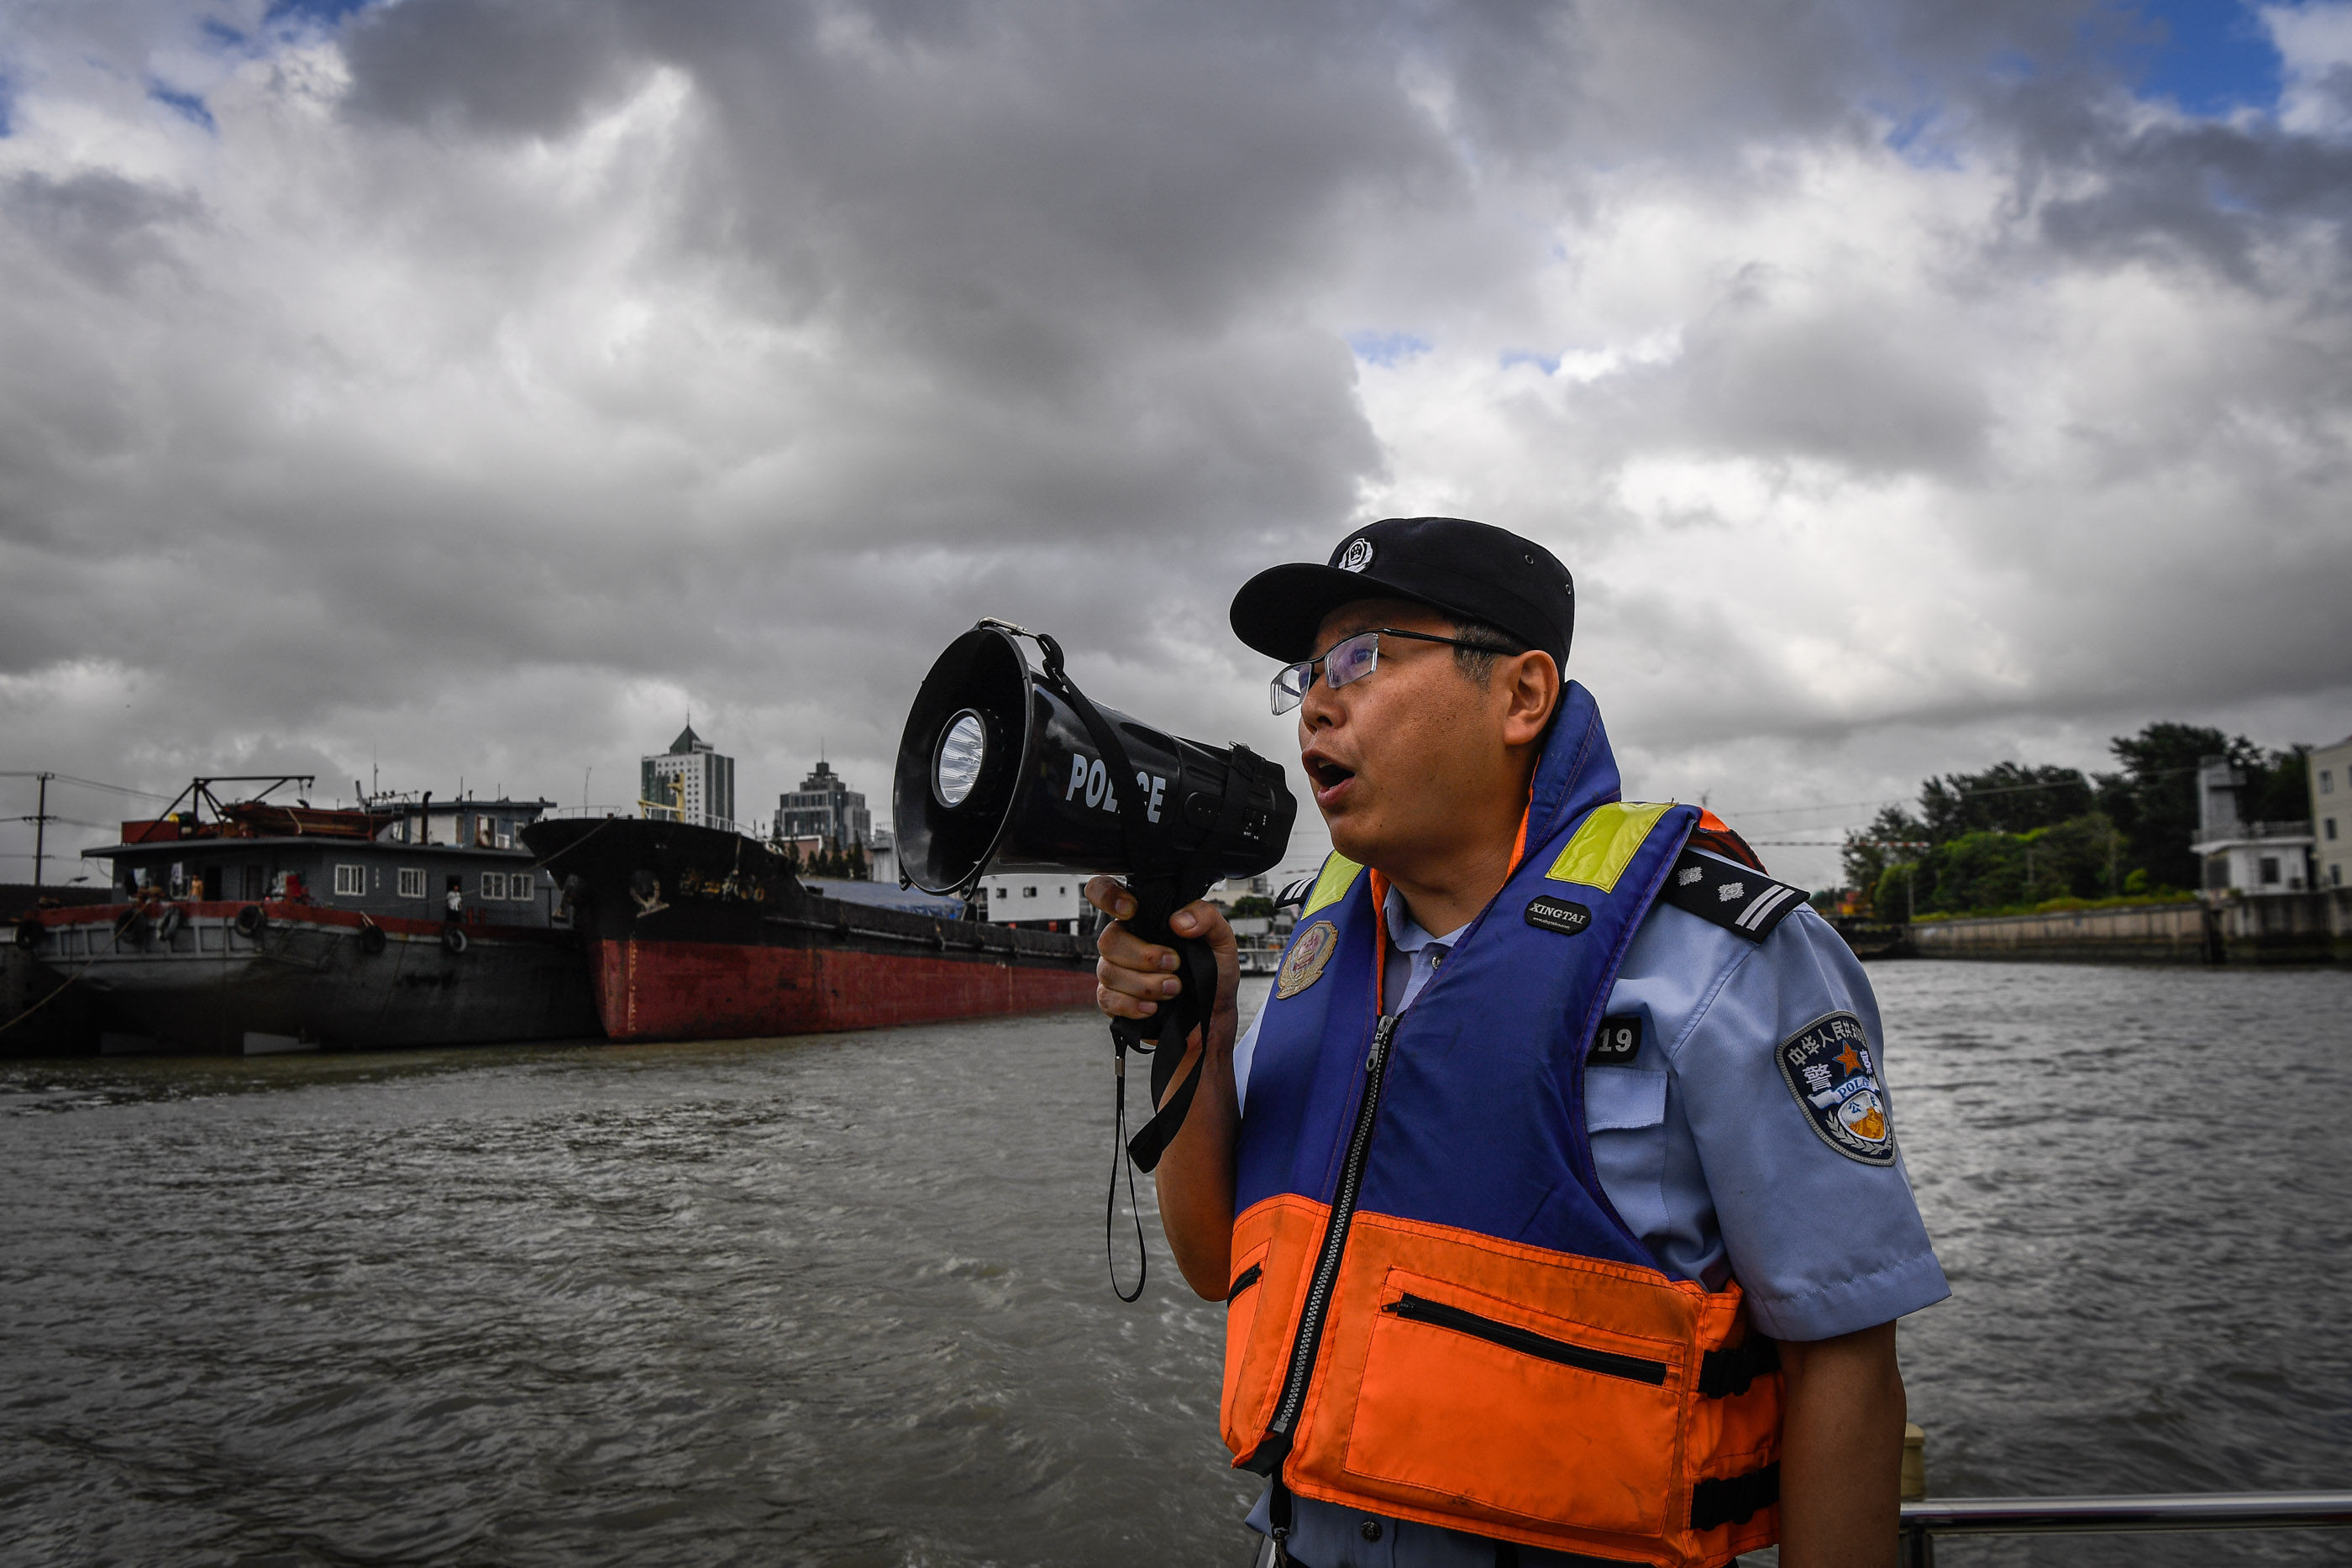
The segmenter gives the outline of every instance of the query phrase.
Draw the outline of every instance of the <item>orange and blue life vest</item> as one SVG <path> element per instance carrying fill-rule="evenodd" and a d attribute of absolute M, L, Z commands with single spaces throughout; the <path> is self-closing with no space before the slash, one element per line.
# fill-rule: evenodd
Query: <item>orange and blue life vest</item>
<path fill-rule="evenodd" d="M 1595 705 L 1571 682 L 1537 770 L 1518 854 L 1506 883 L 1402 1014 L 1383 1011 L 1384 880 L 1334 855 L 1307 899 L 1259 1029 L 1240 1134 L 1222 1426 L 1236 1462 L 1307 1498 L 1529 1545 L 1656 1564 L 1716 1565 L 1776 1540 L 1780 1381 L 1771 1341 L 1750 1331 L 1738 1284 L 1716 1291 L 1664 1272 L 1610 1203 L 1594 1171 L 1583 1101 L 1584 1066 L 1624 953 L 1702 816 L 1689 805 L 1627 805 Z"/>

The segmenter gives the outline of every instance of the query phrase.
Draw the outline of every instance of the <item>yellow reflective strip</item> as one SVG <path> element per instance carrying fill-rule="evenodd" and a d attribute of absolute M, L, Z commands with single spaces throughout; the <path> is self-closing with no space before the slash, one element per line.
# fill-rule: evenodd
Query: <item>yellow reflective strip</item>
<path fill-rule="evenodd" d="M 1596 808 L 1563 848 L 1547 873 L 1548 879 L 1579 883 L 1610 891 L 1672 802 L 1637 804 L 1613 803 Z"/>
<path fill-rule="evenodd" d="M 1334 852 L 1327 860 L 1298 917 L 1303 919 L 1321 909 L 1338 903 L 1344 898 L 1362 868 L 1360 864 Z"/>

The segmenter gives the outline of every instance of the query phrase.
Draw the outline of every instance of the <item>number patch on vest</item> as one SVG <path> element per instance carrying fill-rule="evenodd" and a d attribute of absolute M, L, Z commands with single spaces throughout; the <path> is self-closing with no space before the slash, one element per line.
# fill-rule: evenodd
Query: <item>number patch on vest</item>
<path fill-rule="evenodd" d="M 1567 936 L 1580 935 L 1591 925 L 1593 915 L 1585 904 L 1549 895 L 1537 897 L 1528 904 L 1525 912 L 1525 920 L 1532 926 Z"/>
<path fill-rule="evenodd" d="M 1642 1016 L 1637 1013 L 1606 1017 L 1602 1019 L 1588 1056 L 1588 1065 L 1600 1066 L 1625 1065 L 1633 1061 L 1638 1054 L 1642 1037 Z"/>
<path fill-rule="evenodd" d="M 1896 1155 L 1886 1098 L 1863 1025 L 1853 1013 L 1841 1011 L 1823 1016 L 1782 1043 L 1775 1054 L 1782 1077 L 1818 1135 L 1832 1149 L 1856 1162 L 1877 1166 L 1892 1166 Z"/>

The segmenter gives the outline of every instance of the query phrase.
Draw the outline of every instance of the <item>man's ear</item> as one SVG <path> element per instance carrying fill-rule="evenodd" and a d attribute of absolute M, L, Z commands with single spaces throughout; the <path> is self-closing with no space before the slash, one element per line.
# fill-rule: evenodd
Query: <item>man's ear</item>
<path fill-rule="evenodd" d="M 1506 699 L 1504 741 L 1508 746 L 1530 745 L 1541 737 L 1559 705 L 1563 688 L 1559 668 L 1547 653 L 1531 651 L 1496 661 L 1496 678 L 1504 685 Z"/>

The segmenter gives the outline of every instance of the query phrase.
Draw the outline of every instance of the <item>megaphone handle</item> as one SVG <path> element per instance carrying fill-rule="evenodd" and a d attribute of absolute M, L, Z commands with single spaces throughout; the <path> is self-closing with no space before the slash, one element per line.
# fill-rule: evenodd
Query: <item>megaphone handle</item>
<path fill-rule="evenodd" d="M 1204 1027 L 1214 1004 L 1218 978 L 1213 953 L 1205 941 L 1176 936 L 1167 924 L 1173 913 L 1192 900 L 1171 877 L 1139 877 L 1129 888 L 1139 908 L 1124 924 L 1144 940 L 1171 946 L 1178 955 L 1180 989 L 1150 1018 L 1139 1020 L 1115 1019 L 1111 1029 L 1121 1062 L 1128 1049 L 1144 1050 L 1140 1040 L 1156 1037 L 1150 1082 L 1153 1115 L 1126 1144 L 1135 1165 L 1148 1173 L 1154 1169 L 1183 1123 L 1199 1085 L 1201 1071 L 1198 1061 L 1170 1095 L 1170 1085 L 1182 1063 L 1187 1041 L 1196 1027 Z"/>

